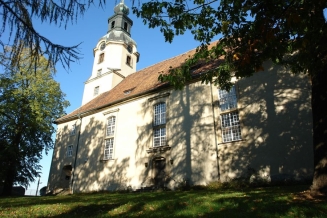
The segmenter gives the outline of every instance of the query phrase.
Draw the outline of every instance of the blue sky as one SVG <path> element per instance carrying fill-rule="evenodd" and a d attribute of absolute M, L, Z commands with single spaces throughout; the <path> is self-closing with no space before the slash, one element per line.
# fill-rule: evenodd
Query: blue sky
<path fill-rule="evenodd" d="M 93 50 L 99 39 L 107 33 L 108 29 L 107 19 L 114 14 L 113 9 L 116 4 L 116 1 L 107 1 L 106 7 L 102 8 L 95 6 L 91 7 L 83 16 L 78 18 L 77 23 L 70 25 L 65 29 L 62 27 L 52 26 L 46 23 L 38 23 L 35 27 L 38 32 L 44 35 L 55 43 L 70 46 L 82 43 L 79 47 L 82 57 L 78 63 L 72 63 L 69 71 L 62 68 L 60 64 L 57 65 L 57 71 L 55 78 L 60 84 L 62 90 L 66 95 L 66 99 L 72 104 L 65 111 L 69 113 L 81 106 L 83 92 L 84 90 L 84 83 L 91 75 L 93 64 Z M 140 60 L 137 65 L 137 70 L 139 70 L 159 62 L 186 52 L 198 46 L 198 42 L 195 41 L 190 33 L 187 33 L 182 36 L 177 36 L 172 43 L 165 42 L 163 34 L 157 29 L 150 29 L 144 24 L 142 20 L 134 15 L 131 10 L 132 5 L 131 1 L 125 1 L 125 3 L 130 9 L 129 17 L 134 21 L 130 36 L 136 41 L 138 50 L 141 55 Z M 40 188 L 47 185 L 52 155 L 52 150 L 48 155 L 44 155 L 41 164 L 43 166 Z M 30 184 L 29 189 L 36 189 L 37 185 L 37 181 Z"/>

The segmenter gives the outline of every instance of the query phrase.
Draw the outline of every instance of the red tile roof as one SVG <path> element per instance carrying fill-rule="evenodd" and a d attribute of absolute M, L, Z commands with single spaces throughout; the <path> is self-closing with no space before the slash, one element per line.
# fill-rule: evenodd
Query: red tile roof
<path fill-rule="evenodd" d="M 55 123 L 62 123 L 69 120 L 76 119 L 79 115 L 83 116 L 83 114 L 92 113 L 96 112 L 103 108 L 129 99 L 137 96 L 156 91 L 161 88 L 170 86 L 166 83 L 162 83 L 158 81 L 158 76 L 162 73 L 167 73 L 170 68 L 175 68 L 180 66 L 184 61 L 190 57 L 195 53 L 195 49 L 194 49 L 185 53 L 158 63 L 143 69 L 132 74 L 128 76 L 121 82 L 109 91 L 103 93 L 98 96 L 89 102 L 83 105 L 79 108 L 68 114 L 56 120 Z M 207 68 L 219 64 L 220 60 L 215 63 L 211 64 L 201 65 L 193 71 L 194 74 L 198 74 L 209 69 Z M 125 94 L 125 92 L 130 90 L 130 94 Z"/>

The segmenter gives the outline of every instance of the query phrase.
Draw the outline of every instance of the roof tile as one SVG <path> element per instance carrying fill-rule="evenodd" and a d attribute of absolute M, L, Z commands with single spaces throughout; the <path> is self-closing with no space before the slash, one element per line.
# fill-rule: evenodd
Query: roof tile
<path fill-rule="evenodd" d="M 128 76 L 111 90 L 103 93 L 98 96 L 74 111 L 56 120 L 55 123 L 61 123 L 77 117 L 78 115 L 102 108 L 111 104 L 119 101 L 123 101 L 128 99 L 139 95 L 143 93 L 152 91 L 167 86 L 167 84 L 158 81 L 158 77 L 160 73 L 168 73 L 169 69 L 179 67 L 186 59 L 190 57 L 194 54 L 196 50 L 194 49 L 187 52 L 172 58 L 163 61 L 143 69 L 132 74 Z M 208 64 L 204 65 L 200 64 L 198 68 L 192 72 L 196 74 L 206 71 L 210 65 L 210 67 L 217 65 L 218 64 Z M 128 90 L 132 91 L 128 94 L 124 94 Z M 214 44 L 213 42 L 210 47 Z"/>

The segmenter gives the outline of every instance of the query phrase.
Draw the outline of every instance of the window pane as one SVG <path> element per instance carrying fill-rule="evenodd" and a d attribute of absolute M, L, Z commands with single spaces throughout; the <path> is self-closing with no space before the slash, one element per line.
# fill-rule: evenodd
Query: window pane
<path fill-rule="evenodd" d="M 115 117 L 113 116 L 111 117 L 109 117 L 107 123 L 107 129 L 106 134 L 107 136 L 111 136 L 114 135 L 115 123 Z"/>
<path fill-rule="evenodd" d="M 161 103 L 154 106 L 154 123 L 155 127 L 157 125 L 165 124 L 166 122 L 166 105 L 165 103 Z"/>
<path fill-rule="evenodd" d="M 223 111 L 235 108 L 237 108 L 237 99 L 236 95 L 235 86 L 233 86 L 228 93 L 226 90 L 223 90 L 219 89 L 218 92 L 219 98 L 219 102 L 220 110 Z"/>
<path fill-rule="evenodd" d="M 165 127 L 163 128 L 155 129 L 154 132 L 154 141 L 153 146 L 156 147 L 161 146 L 165 146 L 166 144 L 166 129 Z"/>
<path fill-rule="evenodd" d="M 104 159 L 112 159 L 113 157 L 113 148 L 114 138 L 109 138 L 111 139 L 106 139 L 105 142 L 104 155 Z"/>
<path fill-rule="evenodd" d="M 101 76 L 102 72 L 102 69 L 99 69 L 97 72 L 97 76 Z"/>
<path fill-rule="evenodd" d="M 98 86 L 94 88 L 94 96 L 98 95 L 99 91 L 99 86 Z"/>
<path fill-rule="evenodd" d="M 235 111 L 233 112 L 221 115 L 222 133 L 223 142 L 227 142 L 239 140 L 241 139 L 241 132 L 239 119 L 239 115 L 237 111 Z"/>
<path fill-rule="evenodd" d="M 67 148 L 67 156 L 70 157 L 72 156 L 73 148 L 72 144 L 71 146 L 70 144 Z"/>
<path fill-rule="evenodd" d="M 71 135 L 75 135 L 76 131 L 76 124 L 73 124 L 71 128 Z"/>

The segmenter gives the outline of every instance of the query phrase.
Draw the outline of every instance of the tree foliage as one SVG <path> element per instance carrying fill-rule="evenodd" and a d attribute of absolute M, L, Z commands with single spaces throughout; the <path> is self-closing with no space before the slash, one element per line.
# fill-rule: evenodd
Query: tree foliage
<path fill-rule="evenodd" d="M 0 180 L 4 182 L 4 193 L 9 195 L 13 184 L 19 184 L 27 187 L 29 183 L 34 181 L 34 178 L 38 175 L 41 168 L 39 161 L 42 157 L 42 151 L 48 152 L 53 146 L 52 136 L 55 131 L 53 124 L 53 120 L 64 114 L 64 108 L 70 104 L 64 99 L 65 95 L 60 89 L 59 83 L 54 80 L 52 76 L 54 69 L 47 66 L 48 60 L 42 56 L 38 57 L 39 63 L 35 69 L 35 73 L 31 73 L 29 69 L 30 63 L 34 58 L 29 55 L 28 48 L 21 53 L 19 65 L 16 67 L 10 66 L 10 60 L 6 55 L 2 55 L 1 61 L 4 66 L 4 71 L 0 76 L 0 169 Z"/>
<path fill-rule="evenodd" d="M 80 56 L 78 45 L 68 46 L 64 46 L 56 43 L 50 40 L 45 36 L 40 34 L 34 27 L 35 20 L 38 20 L 47 25 L 52 24 L 66 28 L 68 23 L 73 23 L 77 21 L 78 16 L 83 15 L 88 8 L 94 3 L 94 0 L 62 0 L 58 1 L 52 0 L 0 0 L 0 17 L 2 21 L 0 31 L 0 44 L 4 52 L 9 45 L 11 48 L 10 58 L 12 67 L 17 67 L 21 61 L 21 53 L 27 49 L 32 58 L 30 64 L 32 69 L 38 65 L 40 60 L 39 57 L 44 56 L 48 59 L 48 64 L 51 68 L 59 61 L 65 68 L 69 68 L 71 62 L 78 60 Z M 100 6 L 106 1 L 104 0 L 97 1 Z M 4 38 L 6 33 L 10 38 Z"/>
<path fill-rule="evenodd" d="M 314 176 L 311 191 L 327 192 L 327 98 L 327 25 L 323 12 L 327 7 L 327 0 L 276 0 L 272 1 L 260 0 L 196 0 L 192 2 L 185 0 L 166 1 L 158 0 L 152 0 L 138 7 L 133 7 L 133 12 L 152 28 L 158 27 L 165 37 L 166 41 L 171 42 L 176 35 L 180 35 L 190 30 L 194 37 L 200 44 L 195 55 L 188 58 L 184 64 L 178 69 L 171 69 L 169 74 L 160 74 L 159 79 L 164 82 L 169 82 L 177 88 L 182 88 L 185 83 L 192 79 L 192 66 L 204 62 L 208 63 L 223 60 L 221 64 L 207 71 L 202 77 L 203 82 L 211 82 L 225 89 L 230 89 L 232 77 L 241 78 L 248 77 L 259 71 L 263 71 L 263 62 L 269 59 L 275 63 L 287 66 L 293 73 L 306 73 L 310 76 L 312 84 L 313 139 L 314 157 Z M 216 35 L 221 37 L 218 43 L 209 49 L 208 45 Z"/>
<path fill-rule="evenodd" d="M 291 68 L 293 72 L 313 72 L 323 68 L 326 63 L 327 44 L 325 43 L 326 35 L 326 25 L 322 10 L 327 7 L 327 2 L 323 0 L 315 0 L 311 1 L 303 0 L 278 0 L 274 1 L 252 0 L 228 0 L 214 1 L 196 0 L 192 3 L 184 0 L 168 1 L 154 0 L 143 4 L 140 8 L 134 7 L 133 12 L 152 28 L 159 27 L 165 36 L 165 40 L 171 42 L 175 35 L 181 35 L 186 31 L 190 30 L 196 40 L 200 42 L 199 52 L 185 63 L 182 72 L 172 71 L 170 75 L 164 75 L 160 77 L 163 81 L 176 81 L 174 77 L 180 73 L 186 78 L 190 78 L 190 67 L 200 60 L 205 60 L 209 62 L 218 58 L 224 58 L 225 62 L 216 68 L 211 70 L 203 79 L 207 82 L 212 82 L 226 88 L 230 87 L 230 79 L 234 76 L 238 78 L 250 76 L 255 72 L 263 70 L 262 63 L 268 59 L 272 60 L 276 63 L 283 64 Z M 217 34 L 221 37 L 218 45 L 208 51 L 207 46 Z M 286 58 L 289 53 L 293 55 Z"/>

